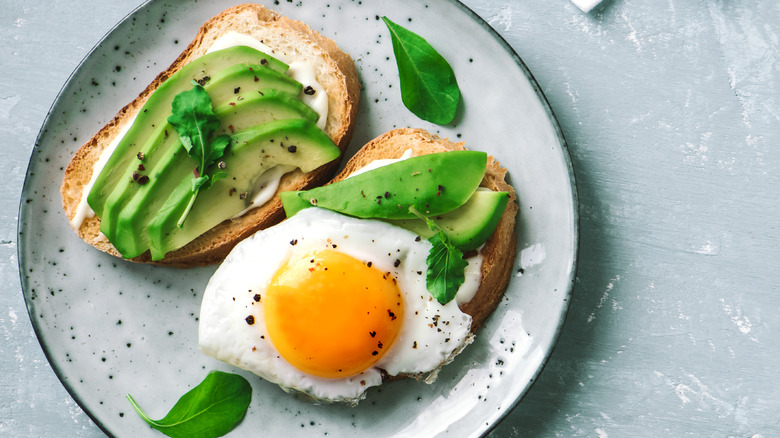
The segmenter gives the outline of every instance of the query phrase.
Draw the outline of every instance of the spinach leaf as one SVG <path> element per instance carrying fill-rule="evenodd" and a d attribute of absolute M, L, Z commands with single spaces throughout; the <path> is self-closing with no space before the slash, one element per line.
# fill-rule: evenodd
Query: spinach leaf
<path fill-rule="evenodd" d="M 148 417 L 128 393 L 127 398 L 138 414 L 153 428 L 172 438 L 217 437 L 225 435 L 238 425 L 244 417 L 251 400 L 252 390 L 248 381 L 239 375 L 212 370 L 200 384 L 182 396 L 165 417 L 159 420 L 153 420 Z"/>
<path fill-rule="evenodd" d="M 463 253 L 450 243 L 448 236 L 442 231 L 428 239 L 434 245 L 429 253 L 427 260 L 428 268 L 426 276 L 426 286 L 429 291 L 441 304 L 445 304 L 454 299 L 458 290 L 465 280 L 465 269 L 468 265 L 467 261 L 463 259 Z"/>
<path fill-rule="evenodd" d="M 200 188 L 206 189 L 212 186 L 215 180 L 227 176 L 219 167 L 216 162 L 223 154 L 230 141 L 228 135 L 222 135 L 210 141 L 210 137 L 219 127 L 219 121 L 213 110 L 210 97 L 202 86 L 194 82 L 193 89 L 179 93 L 172 101 L 172 115 L 168 117 L 168 121 L 176 130 L 180 140 L 190 157 L 194 159 L 198 164 L 194 171 L 192 194 L 189 202 L 177 225 L 181 228 L 194 203 Z"/>
<path fill-rule="evenodd" d="M 448 124 L 454 119 L 460 98 L 460 93 L 453 70 L 446 60 L 422 37 L 393 22 L 386 17 L 382 18 L 390 32 L 395 57 L 399 73 L 402 98 L 404 105 L 413 113 L 422 119 L 437 124 Z"/>

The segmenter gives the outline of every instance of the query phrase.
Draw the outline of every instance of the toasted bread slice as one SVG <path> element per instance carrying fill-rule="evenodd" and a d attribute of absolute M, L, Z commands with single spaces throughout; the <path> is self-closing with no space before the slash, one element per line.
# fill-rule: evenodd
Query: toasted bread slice
<path fill-rule="evenodd" d="M 515 224 L 518 207 L 514 188 L 505 181 L 506 171 L 494 157 L 488 156 L 487 171 L 480 186 L 496 191 L 505 191 L 509 193 L 510 200 L 493 234 L 480 250 L 483 260 L 481 271 L 481 282 L 476 294 L 469 302 L 461 305 L 461 310 L 472 316 L 472 333 L 477 330 L 500 302 L 511 276 L 516 255 L 516 239 Z M 375 160 L 401 157 L 406 150 L 412 149 L 415 156 L 433 153 L 465 149 L 463 142 L 454 143 L 431 134 L 421 129 L 402 128 L 390 131 L 370 141 L 349 160 L 342 171 L 330 182 L 336 182 L 344 179 L 355 171 Z"/>
<path fill-rule="evenodd" d="M 125 123 L 132 120 L 155 89 L 176 71 L 192 60 L 205 54 L 214 41 L 228 32 L 233 31 L 254 37 L 278 53 L 283 53 L 293 60 L 310 62 L 314 66 L 316 79 L 324 88 L 328 96 L 328 114 L 325 131 L 343 152 L 347 146 L 352 134 L 358 105 L 360 89 L 356 68 L 350 56 L 339 49 L 335 42 L 317 33 L 303 23 L 287 18 L 259 5 L 243 4 L 226 10 L 209 20 L 202 26 L 194 39 L 169 68 L 158 75 L 137 98 L 120 110 L 118 114 L 79 149 L 65 171 L 61 192 L 65 213 L 70 221 L 74 218 L 85 186 L 91 179 L 94 165 L 103 151 L 122 129 Z M 148 252 L 131 260 L 136 262 L 151 263 L 184 267 L 219 263 L 239 241 L 259 230 L 275 224 L 285 218 L 279 197 L 275 195 L 270 201 L 238 218 L 225 221 L 178 250 L 168 253 L 163 260 L 152 262 Z M 282 178 L 278 191 L 306 189 L 324 183 L 339 166 L 337 160 L 306 174 L 297 169 Z M 100 221 L 96 216 L 84 220 L 76 231 L 80 238 L 98 249 L 116 256 L 121 256 L 99 231 Z"/>

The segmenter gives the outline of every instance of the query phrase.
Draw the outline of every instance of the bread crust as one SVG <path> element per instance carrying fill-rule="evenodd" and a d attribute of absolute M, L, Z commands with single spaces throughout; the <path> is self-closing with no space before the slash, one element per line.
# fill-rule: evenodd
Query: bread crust
<path fill-rule="evenodd" d="M 315 75 L 328 94 L 328 115 L 325 131 L 343 153 L 351 139 L 358 107 L 360 87 L 357 71 L 351 57 L 340 49 L 335 42 L 310 29 L 306 24 L 286 17 L 256 4 L 243 4 L 228 9 L 213 17 L 203 24 L 193 40 L 169 67 L 158 75 L 135 99 L 120 110 L 115 117 L 102 128 L 77 151 L 65 171 L 61 191 L 64 211 L 70 221 L 75 215 L 85 186 L 90 180 L 94 164 L 108 145 L 119 133 L 124 123 L 134 117 L 155 89 L 175 72 L 192 60 L 203 55 L 217 38 L 232 30 L 247 34 L 259 39 L 273 49 L 287 53 L 291 51 L 295 52 L 294 58 L 304 58 L 314 63 Z M 273 225 L 285 218 L 278 192 L 310 188 L 324 183 L 338 167 L 340 160 L 336 160 L 306 174 L 296 170 L 282 177 L 277 194 L 267 203 L 238 218 L 226 220 L 183 247 L 167 254 L 163 260 L 153 262 L 148 251 L 142 255 L 131 260 L 135 262 L 184 267 L 208 265 L 221 262 L 237 243 L 255 232 Z M 122 257 L 99 231 L 100 221 L 96 216 L 84 220 L 77 232 L 80 238 L 100 250 L 116 256 Z"/>
<path fill-rule="evenodd" d="M 518 205 L 514 189 L 506 180 L 506 171 L 494 157 L 488 156 L 486 173 L 480 185 L 495 191 L 505 191 L 509 193 L 510 200 L 493 234 L 479 251 L 483 258 L 480 285 L 474 297 L 468 302 L 461 305 L 461 310 L 472 317 L 471 333 L 475 332 L 493 311 L 501 300 L 510 279 L 516 256 L 516 239 L 515 224 L 518 211 Z M 341 181 L 354 172 L 377 159 L 398 158 L 408 149 L 412 149 L 414 156 L 440 152 L 466 149 L 463 142 L 455 143 L 431 134 L 422 129 L 402 128 L 390 131 L 372 140 L 357 152 L 346 164 L 344 168 L 330 183 Z"/>

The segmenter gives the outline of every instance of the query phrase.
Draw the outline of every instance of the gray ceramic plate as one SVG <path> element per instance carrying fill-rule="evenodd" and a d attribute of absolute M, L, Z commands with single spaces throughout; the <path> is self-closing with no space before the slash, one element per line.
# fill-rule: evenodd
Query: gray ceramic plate
<path fill-rule="evenodd" d="M 364 87 L 358 125 L 350 151 L 393 127 L 415 126 L 467 143 L 469 147 L 494 154 L 508 168 L 520 202 L 518 257 L 506 297 L 470 347 L 444 370 L 434 385 L 409 381 L 395 382 L 371 391 L 358 407 L 309 404 L 249 374 L 255 395 L 246 418 L 231 436 L 265 435 L 270 436 L 479 436 L 496 424 L 522 397 L 550 354 L 568 306 L 576 263 L 577 235 L 576 198 L 570 164 L 561 133 L 542 94 L 517 55 L 485 22 L 455 1 L 386 0 L 382 2 L 332 0 L 327 4 L 305 0 L 267 5 L 284 14 L 302 20 L 335 41 L 356 60 Z M 150 1 L 128 16 L 95 47 L 65 85 L 42 129 L 31 159 L 20 206 L 19 257 L 23 288 L 32 322 L 46 355 L 68 391 L 97 424 L 110 435 L 128 437 L 157 435 L 133 411 L 124 396 L 130 392 L 154 419 L 162 417 L 178 398 L 213 369 L 238 371 L 202 355 L 196 345 L 200 296 L 214 268 L 183 270 L 138 265 L 112 258 L 81 242 L 67 224 L 58 192 L 63 170 L 75 150 L 176 57 L 206 19 L 234 3 L 229 1 Z M 453 125 L 442 127 L 420 121 L 402 106 L 391 44 L 381 14 L 423 35 L 453 64 L 463 95 L 462 109 Z"/>

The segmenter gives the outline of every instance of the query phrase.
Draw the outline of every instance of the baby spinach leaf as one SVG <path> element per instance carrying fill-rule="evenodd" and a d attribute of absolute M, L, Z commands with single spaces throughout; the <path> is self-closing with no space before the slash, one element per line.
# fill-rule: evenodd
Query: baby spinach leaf
<path fill-rule="evenodd" d="M 390 32 L 395 57 L 399 73 L 402 98 L 404 105 L 413 113 L 422 119 L 438 124 L 448 124 L 454 119 L 460 98 L 460 93 L 454 73 L 448 62 L 422 37 L 393 22 L 386 17 L 382 17 Z"/>
<path fill-rule="evenodd" d="M 244 417 L 251 400 L 252 390 L 248 381 L 239 375 L 212 370 L 200 384 L 182 396 L 165 417 L 159 420 L 153 420 L 148 417 L 128 393 L 127 398 L 138 414 L 153 428 L 172 438 L 217 437 L 225 435 L 238 425 Z"/>
<path fill-rule="evenodd" d="M 210 137 L 219 127 L 219 121 L 213 110 L 210 97 L 201 85 L 194 83 L 193 89 L 179 93 L 172 101 L 172 114 L 168 117 L 168 121 L 176 130 L 180 140 L 190 157 L 194 159 L 198 164 L 194 171 L 192 194 L 189 202 L 177 225 L 181 228 L 201 188 L 207 189 L 214 183 L 215 177 L 226 176 L 215 163 L 222 156 L 229 143 L 229 136 L 221 135 L 211 141 Z"/>
<path fill-rule="evenodd" d="M 465 269 L 468 265 L 467 261 L 463 259 L 463 253 L 449 242 L 449 238 L 442 230 L 429 239 L 433 246 L 429 253 L 427 260 L 428 268 L 426 276 L 426 286 L 430 293 L 442 304 L 446 304 L 455 298 L 456 293 L 465 280 Z"/>

